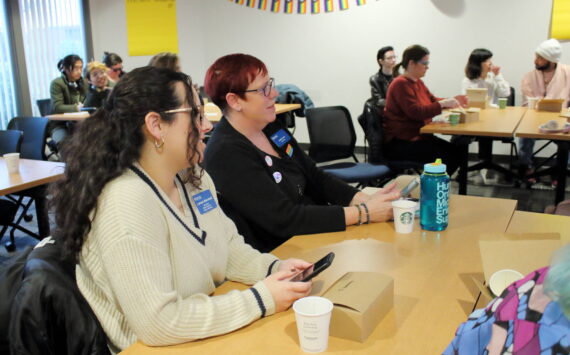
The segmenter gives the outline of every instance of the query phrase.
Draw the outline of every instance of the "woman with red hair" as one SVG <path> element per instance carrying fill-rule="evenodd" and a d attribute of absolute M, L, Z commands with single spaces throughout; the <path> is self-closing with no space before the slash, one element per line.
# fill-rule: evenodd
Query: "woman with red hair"
<path fill-rule="evenodd" d="M 236 223 L 240 232 L 251 245 L 261 251 L 270 251 L 294 235 L 339 231 L 349 225 L 385 221 L 393 216 L 390 201 L 399 197 L 394 184 L 370 196 L 322 171 L 302 150 L 289 132 L 276 121 L 275 102 L 278 93 L 264 63 L 252 56 L 244 54 L 231 54 L 218 59 L 208 69 L 205 80 L 205 90 L 215 104 L 219 106 L 224 114 L 208 143 L 205 154 L 205 168 L 216 184 L 224 210 Z"/>

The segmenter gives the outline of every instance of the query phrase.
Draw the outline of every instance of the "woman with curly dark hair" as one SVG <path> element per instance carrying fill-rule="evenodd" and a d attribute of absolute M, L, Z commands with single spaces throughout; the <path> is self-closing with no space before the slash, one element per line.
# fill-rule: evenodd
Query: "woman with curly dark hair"
<path fill-rule="evenodd" d="M 150 345 L 169 345 L 230 332 L 264 316 L 287 309 L 293 301 L 308 294 L 311 284 L 287 281 L 294 270 L 307 268 L 311 264 L 295 259 L 281 261 L 269 254 L 262 254 L 245 244 L 234 225 L 219 208 L 213 181 L 200 167 L 204 149 L 203 136 L 212 127 L 205 118 L 196 93 L 188 76 L 165 69 L 145 67 L 131 71 L 117 84 L 101 109 L 81 124 L 64 148 L 63 155 L 66 162 L 65 178 L 54 186 L 52 191 L 57 223 L 56 237 L 77 261 L 76 275 L 79 288 L 93 309 L 108 337 L 110 350 L 118 352 L 138 340 Z M 215 288 L 227 279 L 255 285 L 248 289 L 210 297 Z"/>

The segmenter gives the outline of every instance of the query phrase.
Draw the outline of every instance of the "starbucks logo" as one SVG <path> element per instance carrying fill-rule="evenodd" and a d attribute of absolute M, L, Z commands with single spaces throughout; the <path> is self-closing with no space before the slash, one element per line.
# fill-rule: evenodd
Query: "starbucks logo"
<path fill-rule="evenodd" d="M 411 224 L 413 220 L 413 214 L 410 212 L 405 212 L 400 215 L 400 220 L 403 225 Z"/>

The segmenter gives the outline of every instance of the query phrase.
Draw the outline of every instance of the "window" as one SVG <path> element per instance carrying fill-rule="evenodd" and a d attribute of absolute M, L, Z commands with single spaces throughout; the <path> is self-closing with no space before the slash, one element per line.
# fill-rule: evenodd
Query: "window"
<path fill-rule="evenodd" d="M 9 120 L 16 115 L 16 99 L 14 82 L 13 77 L 12 64 L 7 21 L 5 2 L 0 0 L 0 129 L 6 129 Z"/>
<path fill-rule="evenodd" d="M 57 62 L 68 54 L 78 54 L 84 61 L 84 67 L 87 61 L 86 55 L 82 0 L 19 0 L 19 10 L 21 19 L 23 42 L 32 109 L 35 115 L 39 115 L 39 110 L 35 101 L 50 97 L 49 89 L 51 81 L 62 74 L 57 69 Z"/>

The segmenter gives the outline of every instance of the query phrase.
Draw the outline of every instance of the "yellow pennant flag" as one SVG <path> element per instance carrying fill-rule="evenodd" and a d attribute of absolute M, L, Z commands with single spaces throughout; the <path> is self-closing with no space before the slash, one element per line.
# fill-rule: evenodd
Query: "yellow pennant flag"
<path fill-rule="evenodd" d="M 570 0 L 554 0 L 553 3 L 552 15 L 551 24 L 551 37 L 558 39 L 570 39 Z"/>
<path fill-rule="evenodd" d="M 176 0 L 125 0 L 126 6 L 126 16 L 128 40 L 128 50 L 130 56 L 154 55 L 160 52 L 171 52 L 178 53 L 178 45 L 176 15 Z"/>

